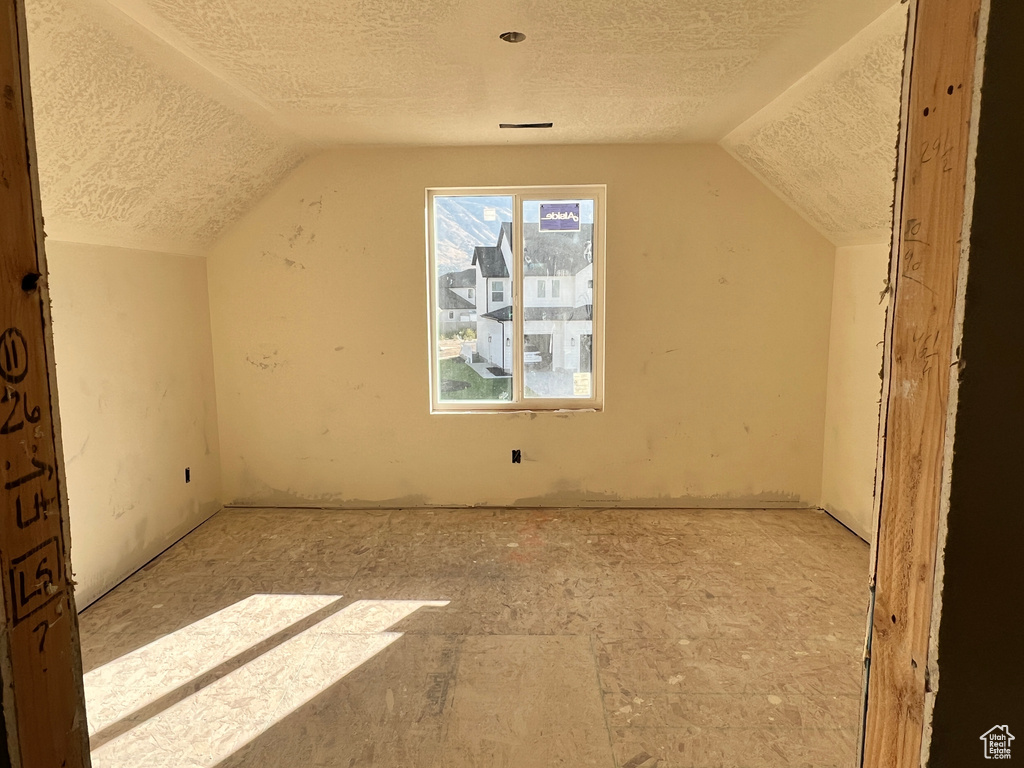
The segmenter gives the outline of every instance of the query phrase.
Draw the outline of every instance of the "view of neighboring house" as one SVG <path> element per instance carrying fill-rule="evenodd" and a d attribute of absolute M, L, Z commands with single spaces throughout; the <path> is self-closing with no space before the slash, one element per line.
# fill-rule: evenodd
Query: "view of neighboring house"
<path fill-rule="evenodd" d="M 443 274 L 438 277 L 438 333 L 442 337 L 469 329 L 475 329 L 477 321 L 476 306 L 477 279 L 476 274 L 477 270 L 472 268 L 461 271 Z"/>
<path fill-rule="evenodd" d="M 524 282 L 523 288 L 525 361 L 531 369 L 575 372 L 592 371 L 593 239 L 593 224 L 582 224 L 579 231 L 541 231 L 538 223 L 525 223 L 523 244 Z M 512 339 L 512 302 L 510 274 L 513 261 L 510 223 L 503 221 L 496 246 L 476 246 L 472 264 L 478 269 L 477 289 L 479 313 L 477 325 L 477 354 L 487 362 L 506 371 L 511 371 Z"/>
<path fill-rule="evenodd" d="M 512 288 L 510 276 L 513 258 L 511 246 L 511 224 L 503 221 L 496 246 L 476 246 L 472 261 L 477 273 L 477 292 L 481 299 L 478 305 L 482 311 L 478 314 L 476 352 L 484 361 L 505 371 L 511 371 L 512 337 L 513 333 L 511 321 Z"/>

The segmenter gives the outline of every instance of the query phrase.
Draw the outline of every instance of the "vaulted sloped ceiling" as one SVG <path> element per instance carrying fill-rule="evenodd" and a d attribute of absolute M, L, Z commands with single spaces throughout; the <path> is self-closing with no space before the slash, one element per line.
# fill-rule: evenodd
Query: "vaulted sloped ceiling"
<path fill-rule="evenodd" d="M 50 237 L 198 254 L 302 158 L 322 148 L 340 144 L 453 145 L 531 143 L 717 142 L 741 123 L 726 145 L 827 234 L 847 226 L 831 200 L 821 203 L 799 178 L 808 151 L 784 125 L 793 85 L 893 5 L 896 0 L 568 0 L 556 5 L 540 0 L 447 0 L 386 3 L 364 0 L 27 0 L 32 78 L 44 208 Z M 834 133 L 806 123 L 794 126 L 829 155 Z M 500 130 L 497 123 L 550 121 L 556 128 L 545 132 Z M 514 28 L 527 34 L 525 43 L 506 44 L 497 35 Z M 821 93 L 819 101 L 845 93 L 841 83 Z M 792 149 L 796 159 L 786 168 L 777 158 Z"/>
<path fill-rule="evenodd" d="M 290 136 L 246 109 L 234 106 L 214 81 L 179 56 L 177 60 L 135 24 L 114 11 L 77 0 L 31 0 L 28 9 L 33 106 L 45 229 L 50 238 L 181 253 L 202 253 L 226 224 L 235 220 L 303 158 L 302 147 Z"/>
<path fill-rule="evenodd" d="M 836 245 L 888 242 L 890 235 L 907 6 L 897 4 L 775 100 L 736 128 L 722 142 L 723 146 L 748 167 Z"/>

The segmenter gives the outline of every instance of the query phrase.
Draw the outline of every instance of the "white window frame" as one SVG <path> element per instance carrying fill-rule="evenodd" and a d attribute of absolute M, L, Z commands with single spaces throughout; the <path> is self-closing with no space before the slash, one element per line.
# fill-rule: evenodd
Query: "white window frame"
<path fill-rule="evenodd" d="M 506 401 L 440 400 L 439 336 L 434 313 L 429 310 L 427 317 L 430 411 L 435 414 L 472 413 L 556 412 L 560 411 L 597 412 L 604 410 L 605 334 L 606 185 L 579 185 L 575 186 L 428 188 L 425 195 L 428 307 L 437 307 L 437 280 L 434 247 L 434 198 L 450 196 L 507 196 L 513 198 L 512 236 L 513 252 L 513 267 L 510 283 L 513 324 L 513 357 L 512 400 Z M 525 369 L 522 361 L 524 346 L 524 301 L 525 291 L 521 211 L 525 201 L 544 201 L 587 199 L 594 199 L 592 305 L 591 396 L 587 398 L 525 398 Z"/>
<path fill-rule="evenodd" d="M 490 288 L 490 303 L 501 303 L 505 301 L 505 294 L 504 279 L 492 281 Z"/>

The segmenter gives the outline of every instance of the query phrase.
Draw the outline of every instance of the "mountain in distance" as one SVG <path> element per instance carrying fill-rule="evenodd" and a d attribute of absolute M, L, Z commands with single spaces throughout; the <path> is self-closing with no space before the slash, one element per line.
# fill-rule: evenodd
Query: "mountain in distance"
<path fill-rule="evenodd" d="M 471 268 L 474 249 L 478 246 L 496 246 L 502 222 L 512 222 L 512 196 L 435 196 L 434 201 L 435 209 L 434 218 L 436 243 L 435 250 L 436 268 L 439 275 Z M 530 200 L 523 203 L 523 219 L 526 224 L 539 222 L 539 200 Z M 594 224 L 594 207 L 593 200 L 580 200 L 581 223 Z M 494 209 L 494 220 L 485 220 L 486 209 Z"/>
<path fill-rule="evenodd" d="M 502 223 L 512 221 L 512 198 L 507 196 L 481 197 L 434 197 L 435 251 L 436 267 L 438 274 L 461 271 L 471 267 L 475 246 L 496 246 Z M 485 220 L 485 209 L 494 209 L 494 220 Z"/>

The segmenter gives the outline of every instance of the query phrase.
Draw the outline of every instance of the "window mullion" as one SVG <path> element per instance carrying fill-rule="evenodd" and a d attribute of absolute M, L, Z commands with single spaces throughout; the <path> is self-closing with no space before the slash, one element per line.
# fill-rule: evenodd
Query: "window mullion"
<path fill-rule="evenodd" d="M 520 406 L 525 402 L 524 375 L 522 360 L 524 325 L 524 300 L 525 290 L 523 266 L 523 241 L 522 196 L 517 193 L 514 197 L 513 222 L 513 251 L 514 261 L 512 273 L 513 313 L 513 348 L 512 352 L 513 372 L 513 397 L 515 405 Z"/>

